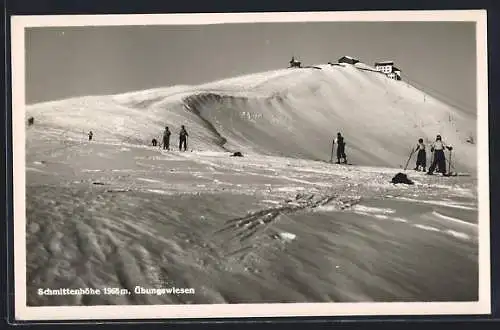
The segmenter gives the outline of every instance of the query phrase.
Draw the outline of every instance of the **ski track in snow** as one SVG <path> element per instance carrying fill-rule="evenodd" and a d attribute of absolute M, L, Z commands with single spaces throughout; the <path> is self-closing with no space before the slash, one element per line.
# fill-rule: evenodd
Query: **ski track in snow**
<path fill-rule="evenodd" d="M 446 220 L 451 221 L 458 224 L 466 226 L 477 227 L 477 224 L 475 224 L 463 221 L 457 218 L 452 217 L 444 215 L 436 211 L 431 212 L 438 217 Z"/>
<path fill-rule="evenodd" d="M 414 223 L 406 219 L 399 217 L 390 215 L 397 212 L 393 209 L 372 207 L 368 207 L 360 204 L 356 204 L 350 208 L 354 213 L 378 219 L 406 223 L 417 228 L 424 230 L 443 233 L 461 239 L 469 240 L 470 236 L 468 234 L 458 231 L 458 229 L 454 230 L 443 228 L 445 229 L 440 229 L 430 226 L 424 224 Z M 451 221 L 462 226 L 470 227 L 476 229 L 478 224 L 471 223 L 452 217 L 446 216 L 436 211 L 432 211 L 432 215 L 444 220 Z M 318 211 L 331 212 L 337 212 L 340 207 L 333 205 L 319 206 Z"/>
<path fill-rule="evenodd" d="M 477 210 L 477 208 L 475 207 L 471 207 L 456 203 L 451 203 L 447 201 L 429 200 L 422 200 L 405 197 L 397 197 L 398 199 L 407 201 L 412 202 L 427 204 L 433 205 L 450 207 L 459 209 L 468 210 Z"/>

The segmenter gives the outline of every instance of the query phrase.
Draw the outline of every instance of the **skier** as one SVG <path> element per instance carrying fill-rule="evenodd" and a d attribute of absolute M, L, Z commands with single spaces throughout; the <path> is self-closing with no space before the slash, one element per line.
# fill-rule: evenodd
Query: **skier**
<path fill-rule="evenodd" d="M 181 130 L 179 134 L 179 150 L 180 152 L 182 148 L 184 145 L 184 151 L 188 150 L 187 149 L 187 139 L 189 135 L 187 131 L 186 130 L 184 125 L 182 125 L 181 128 Z"/>
<path fill-rule="evenodd" d="M 168 126 L 166 126 L 163 135 L 163 150 L 170 150 L 169 146 L 170 142 L 170 137 L 171 133 Z"/>
<path fill-rule="evenodd" d="M 93 138 L 93 132 L 91 131 L 89 131 L 88 136 L 90 142 Z"/>
<path fill-rule="evenodd" d="M 437 166 L 440 173 L 446 176 L 446 160 L 444 152 L 445 148 L 451 151 L 453 148 L 442 141 L 441 135 L 437 135 L 436 140 L 431 146 L 431 152 L 434 152 L 434 156 L 433 161 L 427 173 L 428 175 L 432 175 Z"/>
<path fill-rule="evenodd" d="M 337 164 L 340 164 L 342 158 L 344 164 L 347 164 L 347 160 L 345 152 L 345 147 L 346 143 L 344 142 L 344 138 L 339 131 L 337 134 L 336 142 L 338 146 L 337 147 Z"/>
<path fill-rule="evenodd" d="M 417 144 L 416 150 L 418 150 L 417 157 L 416 166 L 414 170 L 419 171 L 419 170 L 420 165 L 425 173 L 426 169 L 426 151 L 424 143 L 422 138 L 421 137 L 418 141 L 418 146 Z"/>
<path fill-rule="evenodd" d="M 156 138 L 153 138 L 152 141 L 152 145 L 156 147 L 157 146 L 157 142 Z"/>

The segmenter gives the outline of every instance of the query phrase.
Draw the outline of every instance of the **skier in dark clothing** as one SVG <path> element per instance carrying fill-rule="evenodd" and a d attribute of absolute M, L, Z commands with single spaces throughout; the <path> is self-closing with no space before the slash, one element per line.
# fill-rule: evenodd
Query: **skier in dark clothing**
<path fill-rule="evenodd" d="M 340 132 L 338 132 L 336 142 L 338 146 L 337 147 L 337 164 L 340 164 L 342 158 L 344 164 L 347 164 L 347 160 L 345 152 L 345 147 L 346 143 L 344 141 L 344 137 L 342 136 Z"/>
<path fill-rule="evenodd" d="M 425 172 L 426 170 L 426 149 L 422 139 L 421 137 L 418 141 L 418 146 L 417 144 L 416 150 L 418 150 L 417 157 L 416 166 L 414 170 L 419 171 L 419 167 L 421 166 L 422 167 L 422 171 Z"/>
<path fill-rule="evenodd" d="M 166 150 L 171 150 L 169 149 L 170 141 L 170 137 L 171 133 L 167 125 L 163 134 L 163 149 Z"/>
<path fill-rule="evenodd" d="M 93 132 L 91 131 L 89 131 L 88 136 L 90 142 L 93 138 Z"/>
<path fill-rule="evenodd" d="M 156 138 L 153 138 L 152 141 L 152 145 L 156 147 L 157 146 L 157 142 Z"/>
<path fill-rule="evenodd" d="M 182 125 L 181 128 L 181 130 L 179 134 L 179 151 L 183 150 L 182 149 L 183 146 L 185 152 L 187 149 L 187 139 L 189 135 L 187 131 L 186 130 L 184 125 Z"/>
<path fill-rule="evenodd" d="M 444 149 L 452 150 L 452 147 L 445 144 L 442 140 L 441 136 L 437 134 L 436 140 L 431 146 L 431 152 L 434 152 L 434 156 L 433 161 L 427 173 L 428 175 L 432 175 L 437 165 L 439 172 L 446 176 L 446 160 L 444 152 Z"/>

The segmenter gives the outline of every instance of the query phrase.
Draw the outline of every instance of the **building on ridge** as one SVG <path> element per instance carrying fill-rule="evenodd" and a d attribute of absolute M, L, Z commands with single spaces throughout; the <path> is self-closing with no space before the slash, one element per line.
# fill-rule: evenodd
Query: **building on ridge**
<path fill-rule="evenodd" d="M 345 63 L 354 65 L 355 64 L 361 62 L 357 59 L 349 56 L 342 56 L 338 61 L 338 63 Z"/>
<path fill-rule="evenodd" d="M 379 62 L 376 62 L 374 65 L 376 70 L 383 73 L 389 77 L 390 79 L 401 80 L 401 70 L 394 66 L 394 62 L 392 61 L 383 61 Z"/>
<path fill-rule="evenodd" d="M 389 78 L 397 80 L 401 80 L 401 70 L 393 66 L 391 72 L 388 74 L 387 75 Z"/>

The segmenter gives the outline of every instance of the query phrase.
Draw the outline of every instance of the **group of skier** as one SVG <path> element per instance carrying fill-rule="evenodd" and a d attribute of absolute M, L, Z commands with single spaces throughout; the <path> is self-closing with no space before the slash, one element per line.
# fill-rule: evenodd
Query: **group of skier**
<path fill-rule="evenodd" d="M 181 125 L 181 129 L 179 133 L 179 151 L 183 150 L 186 151 L 187 149 L 187 139 L 189 135 L 184 125 Z M 170 131 L 168 126 L 166 126 L 164 131 L 163 134 L 163 145 L 162 143 L 163 150 L 170 150 L 170 141 L 171 131 Z M 158 141 L 154 138 L 152 139 L 152 143 L 153 147 L 158 145 Z"/>
<path fill-rule="evenodd" d="M 437 135 L 435 141 L 431 144 L 430 149 L 434 156 L 428 171 L 427 172 L 428 175 L 432 175 L 436 171 L 445 175 L 447 174 L 446 167 L 446 160 L 444 152 L 446 148 L 450 151 L 454 149 L 451 145 L 447 145 L 442 139 L 441 135 Z M 426 169 L 427 160 L 426 153 L 426 148 L 422 138 L 420 138 L 416 147 L 411 153 L 410 158 L 413 153 L 418 150 L 417 157 L 416 166 L 413 170 L 419 171 L 421 168 L 425 173 Z"/>
<path fill-rule="evenodd" d="M 446 158 L 444 153 L 445 149 L 450 151 L 454 149 L 452 146 L 445 143 L 442 139 L 441 135 L 437 135 L 435 141 L 430 145 L 430 149 L 434 156 L 431 162 L 429 169 L 426 174 L 431 175 L 436 171 L 446 176 Z M 416 147 L 412 151 L 409 160 L 416 151 L 417 153 L 417 157 L 415 171 L 421 171 L 425 172 L 427 167 L 427 160 L 426 147 L 422 138 L 420 138 Z M 337 150 L 336 154 L 337 158 L 337 164 L 347 164 L 347 157 L 345 151 L 346 142 L 339 131 L 332 144 L 332 155 L 331 162 L 333 162 L 333 155 L 335 143 L 337 146 Z M 179 134 L 179 151 L 187 151 L 187 139 L 189 135 L 184 125 L 182 125 Z M 170 140 L 171 132 L 168 126 L 166 126 L 163 135 L 163 142 L 162 146 L 163 150 L 170 150 Z M 158 141 L 153 137 L 152 142 L 152 146 L 158 146 Z M 93 137 L 93 132 L 89 131 L 88 136 L 90 142 Z"/>
<path fill-rule="evenodd" d="M 445 143 L 442 139 L 441 135 L 437 135 L 435 141 L 430 146 L 430 150 L 433 156 L 430 166 L 426 174 L 431 175 L 435 172 L 441 173 L 443 175 L 447 175 L 446 164 L 445 149 L 450 151 L 454 149 L 452 146 Z M 420 138 L 416 147 L 411 151 L 410 158 L 417 151 L 417 157 L 415 169 L 413 170 L 426 172 L 427 166 L 427 160 L 426 147 L 422 138 Z M 331 162 L 333 162 L 333 154 L 335 143 L 337 146 L 337 164 L 347 164 L 347 159 L 345 151 L 345 144 L 344 138 L 339 131 L 333 142 L 332 147 L 332 157 Z"/>

